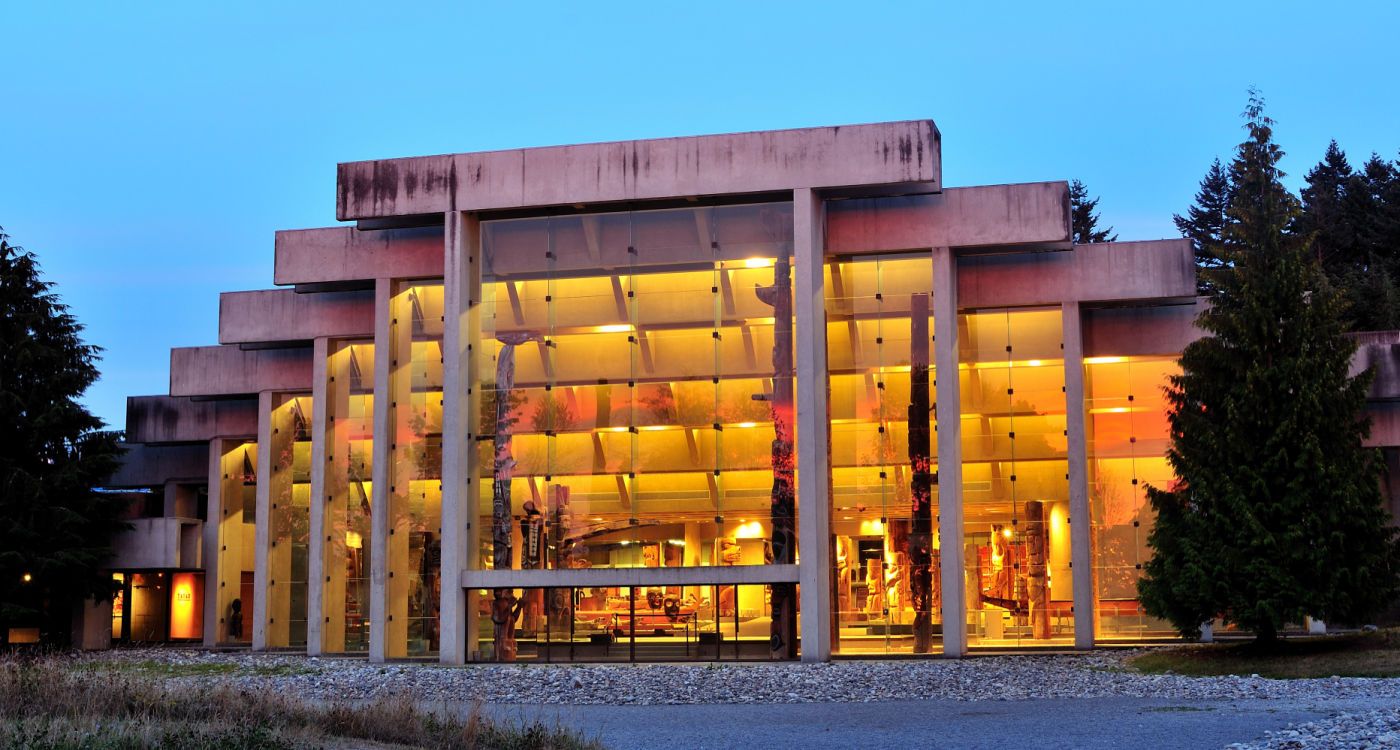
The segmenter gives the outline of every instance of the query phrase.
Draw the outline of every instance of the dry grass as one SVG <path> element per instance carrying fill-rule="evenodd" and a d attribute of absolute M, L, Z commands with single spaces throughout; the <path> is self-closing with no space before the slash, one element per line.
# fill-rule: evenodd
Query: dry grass
<path fill-rule="evenodd" d="M 1251 675 L 1280 679 L 1343 677 L 1400 677 L 1400 628 L 1348 635 L 1287 638 L 1266 649 L 1252 643 L 1195 645 L 1154 650 L 1133 659 L 1129 664 L 1138 671 L 1151 674 L 1173 673 L 1192 676 Z"/>
<path fill-rule="evenodd" d="M 138 670 L 127 672 L 82 670 L 63 657 L 0 658 L 0 747 L 40 750 L 154 748 L 315 748 L 370 747 L 397 748 L 494 748 L 528 750 L 584 750 L 600 746 L 562 729 L 543 725 L 505 726 L 488 721 L 475 712 L 465 720 L 445 718 L 419 710 L 409 698 L 401 697 L 354 704 L 314 705 L 270 691 L 217 687 L 171 686 Z"/>

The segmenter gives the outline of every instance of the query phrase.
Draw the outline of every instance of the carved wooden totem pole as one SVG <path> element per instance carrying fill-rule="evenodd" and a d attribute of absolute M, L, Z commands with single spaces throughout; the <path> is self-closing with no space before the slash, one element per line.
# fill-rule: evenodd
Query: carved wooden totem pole
<path fill-rule="evenodd" d="M 1047 569 L 1046 528 L 1043 502 L 1036 500 L 1025 503 L 1026 519 L 1026 544 L 1028 604 L 1031 631 L 1034 639 L 1049 639 L 1051 634 L 1050 627 Z"/>
<path fill-rule="evenodd" d="M 793 564 L 796 558 L 794 446 L 794 390 L 792 308 L 790 266 L 788 257 L 779 257 L 774 267 L 773 286 L 756 288 L 757 298 L 774 309 L 774 342 L 772 356 L 774 370 L 773 387 L 770 404 L 775 433 L 771 456 L 773 480 L 771 495 L 771 544 L 774 564 Z M 776 659 L 794 658 L 797 636 L 796 607 L 796 586 L 792 583 L 774 583 L 771 588 L 772 619 L 769 657 Z"/>
<path fill-rule="evenodd" d="M 913 653 L 927 653 L 931 650 L 933 626 L 933 596 L 932 477 L 931 462 L 929 357 L 930 341 L 928 324 L 929 298 L 927 294 L 915 294 L 910 297 L 911 331 L 911 392 L 908 413 L 908 453 L 911 464 L 911 528 L 907 544 L 907 555 L 910 567 L 909 587 L 915 616 L 913 626 Z"/>
<path fill-rule="evenodd" d="M 533 339 L 533 335 L 526 333 L 508 333 L 496 337 L 503 345 L 498 357 L 496 373 L 496 421 L 494 443 L 492 536 L 493 566 L 498 571 L 512 568 L 512 524 L 511 481 L 515 463 L 511 451 L 511 433 L 512 427 L 510 394 L 513 389 L 515 373 L 515 346 Z M 515 623 L 519 612 L 513 588 L 494 588 L 491 610 L 494 653 L 497 661 L 514 661 L 516 657 Z"/>

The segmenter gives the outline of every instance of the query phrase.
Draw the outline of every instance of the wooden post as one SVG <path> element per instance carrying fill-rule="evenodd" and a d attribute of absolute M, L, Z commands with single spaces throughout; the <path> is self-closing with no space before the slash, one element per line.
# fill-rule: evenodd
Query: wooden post
<path fill-rule="evenodd" d="M 1033 499 L 1025 503 L 1026 527 L 1028 608 L 1033 639 L 1041 640 L 1050 639 L 1050 620 L 1048 608 L 1047 557 L 1046 550 L 1046 528 L 1043 502 Z"/>
<path fill-rule="evenodd" d="M 493 545 L 493 566 L 498 571 L 512 568 L 512 548 L 511 525 L 512 518 L 511 479 L 515 462 L 511 454 L 511 430 L 512 426 L 510 397 L 515 375 L 515 347 L 534 338 L 530 334 L 514 333 L 497 337 L 503 344 L 498 360 L 496 375 L 496 423 L 494 443 L 492 541 Z M 492 615 L 495 659 L 502 662 L 514 661 L 516 657 L 515 622 L 519 613 L 513 588 L 498 588 L 493 591 Z"/>

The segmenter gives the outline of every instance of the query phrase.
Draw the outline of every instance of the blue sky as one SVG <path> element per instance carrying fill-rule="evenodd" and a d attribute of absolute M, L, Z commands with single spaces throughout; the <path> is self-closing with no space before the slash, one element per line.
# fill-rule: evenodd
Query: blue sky
<path fill-rule="evenodd" d="M 104 352 L 103 377 L 86 398 L 97 414 L 120 428 L 126 395 L 160 393 L 168 387 L 168 348 L 216 342 L 218 291 L 271 287 L 274 230 L 334 224 L 334 168 L 338 161 L 581 142 L 932 117 L 943 132 L 944 182 L 950 186 L 1074 178 L 1085 180 L 1123 240 L 1176 236 L 1169 217 L 1187 207 L 1210 158 L 1227 153 L 1241 137 L 1239 116 L 1250 84 L 1264 90 L 1294 186 L 1334 137 L 1355 161 L 1376 150 L 1393 159 L 1400 148 L 1400 93 L 1393 47 L 1400 5 L 1392 2 L 1028 3 L 614 3 L 437 4 L 377 2 L 123 4 L 7 3 L 0 11 L 0 223 L 16 242 L 39 254 L 45 271 Z"/>

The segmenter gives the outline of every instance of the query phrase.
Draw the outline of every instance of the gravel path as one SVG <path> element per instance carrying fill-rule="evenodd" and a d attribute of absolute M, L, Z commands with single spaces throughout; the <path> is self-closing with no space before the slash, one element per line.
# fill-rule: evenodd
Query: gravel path
<path fill-rule="evenodd" d="M 1270 731 L 1264 740 L 1254 743 L 1229 745 L 1230 750 L 1310 750 L 1314 748 L 1333 750 L 1369 750 L 1373 748 L 1400 748 L 1400 707 L 1360 712 L 1344 712 L 1326 719 L 1293 725 L 1279 731 Z"/>

